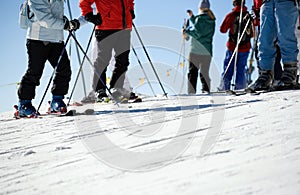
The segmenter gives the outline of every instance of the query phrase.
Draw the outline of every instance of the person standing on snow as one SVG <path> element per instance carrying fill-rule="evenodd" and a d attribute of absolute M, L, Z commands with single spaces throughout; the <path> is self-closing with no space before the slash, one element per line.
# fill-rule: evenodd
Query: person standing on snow
<path fill-rule="evenodd" d="M 250 40 L 253 35 L 253 26 L 251 22 L 247 23 L 250 19 L 249 14 L 245 5 L 245 0 L 242 5 L 242 0 L 233 0 L 233 4 L 234 8 L 229 14 L 227 14 L 220 27 L 220 32 L 225 33 L 229 30 L 229 38 L 227 42 L 227 49 L 225 58 L 224 63 L 224 71 L 222 74 L 222 79 L 221 83 L 220 90 L 224 90 L 226 91 L 230 90 L 231 85 L 231 81 L 234 73 L 235 67 L 235 60 L 233 59 L 229 65 L 229 63 L 235 50 L 237 46 L 238 40 L 237 40 L 239 32 L 239 20 L 241 8 L 242 7 L 242 24 L 240 28 L 240 34 L 242 38 L 238 46 L 238 51 L 236 52 L 237 58 L 236 67 L 235 90 L 244 89 L 246 86 L 245 69 L 251 46 Z M 242 37 L 242 32 L 246 27 L 246 31 Z"/>
<path fill-rule="evenodd" d="M 199 4 L 199 15 L 195 16 L 191 10 L 188 10 L 188 14 L 190 19 L 194 26 L 194 30 L 187 29 L 183 29 L 183 33 L 192 36 L 191 45 L 191 50 L 189 56 L 189 61 L 188 86 L 188 94 L 195 94 L 196 92 L 199 70 L 200 68 L 200 79 L 202 83 L 202 92 L 210 93 L 210 82 L 209 71 L 212 55 L 212 47 L 213 37 L 215 30 L 215 17 L 213 13 L 210 9 L 210 5 L 209 0 L 202 0 Z"/>
<path fill-rule="evenodd" d="M 18 92 L 19 101 L 18 106 L 18 113 L 20 117 L 35 115 L 37 115 L 35 107 L 32 104 L 32 99 L 34 99 L 36 86 L 39 86 L 44 67 L 47 60 L 48 60 L 54 69 L 58 62 L 60 55 L 61 59 L 55 74 L 51 91 L 53 95 L 50 106 L 51 108 L 51 112 L 66 112 L 67 110 L 66 104 L 63 101 L 64 95 L 67 94 L 71 77 L 71 71 L 70 62 L 66 51 L 61 55 L 61 53 L 64 48 L 64 34 L 63 30 L 75 30 L 79 28 L 80 24 L 77 19 L 70 21 L 64 16 L 64 0 L 29 0 L 28 2 L 30 13 L 32 17 L 27 27 L 27 44 L 26 42 L 28 57 L 28 67 L 26 73 L 22 78 Z"/>
<path fill-rule="evenodd" d="M 296 86 L 297 72 L 298 68 L 297 63 L 298 62 L 297 57 L 299 51 L 297 45 L 297 39 L 295 34 L 295 30 L 298 16 L 297 5 L 299 0 L 265 0 L 261 8 L 261 22 L 260 27 L 261 31 L 258 40 L 258 53 L 260 70 L 259 72 L 259 76 L 253 85 L 248 88 L 252 91 L 269 89 L 272 86 L 274 62 L 276 57 L 276 47 L 271 47 L 276 39 L 278 40 L 278 44 L 280 48 L 283 65 L 283 70 L 281 78 L 277 85 L 273 87 L 279 89 L 292 89 Z"/>
<path fill-rule="evenodd" d="M 79 6 L 83 15 L 87 21 L 93 23 L 96 27 L 95 35 L 97 42 L 97 56 L 94 62 L 94 67 L 93 84 L 92 88 L 95 93 L 97 102 L 103 101 L 103 98 L 107 98 L 106 89 L 106 71 L 112 56 L 112 50 L 115 50 L 115 66 L 110 83 L 110 89 L 114 92 L 113 95 L 120 96 L 126 96 L 130 97 L 133 93 L 123 89 L 125 74 L 129 65 L 130 42 L 132 26 L 132 21 L 135 17 L 134 10 L 134 0 L 119 0 L 117 1 L 113 0 L 109 1 L 101 0 L 80 0 Z M 96 4 L 96 12 L 94 15 L 92 5 Z"/>

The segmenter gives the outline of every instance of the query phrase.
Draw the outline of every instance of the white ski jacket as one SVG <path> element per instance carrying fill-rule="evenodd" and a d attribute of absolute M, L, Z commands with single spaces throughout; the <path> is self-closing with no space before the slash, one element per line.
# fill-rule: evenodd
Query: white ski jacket
<path fill-rule="evenodd" d="M 64 32 L 63 30 L 64 26 L 64 22 L 63 18 L 64 14 L 64 0 L 28 0 L 28 3 L 30 10 L 34 15 L 27 29 L 27 39 L 46 41 L 53 42 L 62 42 L 64 39 Z"/>

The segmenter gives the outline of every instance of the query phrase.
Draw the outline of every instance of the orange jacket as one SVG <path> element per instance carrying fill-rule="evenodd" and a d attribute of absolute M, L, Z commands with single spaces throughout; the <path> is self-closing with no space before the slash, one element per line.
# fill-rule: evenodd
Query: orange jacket
<path fill-rule="evenodd" d="M 97 26 L 96 29 L 101 30 L 110 30 L 131 29 L 132 27 L 132 17 L 130 12 L 134 10 L 134 0 L 80 0 L 79 5 L 80 9 L 81 7 L 82 15 L 84 16 L 88 13 L 93 12 L 92 4 L 94 4 L 95 2 L 96 8 L 96 12 L 101 14 L 102 20 L 102 24 Z"/>

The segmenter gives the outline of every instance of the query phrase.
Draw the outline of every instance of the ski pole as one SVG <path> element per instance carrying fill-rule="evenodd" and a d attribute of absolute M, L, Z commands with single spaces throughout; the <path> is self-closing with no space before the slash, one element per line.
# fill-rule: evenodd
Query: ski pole
<path fill-rule="evenodd" d="M 134 29 L 139 40 L 148 59 L 151 66 L 154 72 L 156 77 L 157 77 L 159 83 L 165 96 L 167 97 L 167 93 L 166 93 L 164 88 L 155 69 L 153 64 L 147 51 L 140 36 L 134 23 L 132 24 L 134 28 Z"/>
<path fill-rule="evenodd" d="M 81 72 L 82 81 L 84 94 L 86 97 L 87 95 L 85 80 L 83 72 Z M 67 0 L 67 4 L 70 18 L 72 19 L 73 18 L 71 9 L 70 2 L 71 1 Z M 81 62 L 79 50 L 78 46 L 76 44 L 76 51 L 79 65 L 80 63 L 81 65 Z M 76 33 L 74 32 L 75 37 L 76 37 Z M 71 49 L 71 43 L 70 45 L 70 51 Z M 69 52 L 69 56 L 71 53 L 72 52 Z"/>
<path fill-rule="evenodd" d="M 155 98 L 156 96 L 156 95 L 148 78 L 144 69 L 138 56 L 136 52 L 136 51 L 133 46 L 131 46 L 134 53 L 140 66 L 147 81 L 148 82 L 152 92 L 154 96 Z"/>
<path fill-rule="evenodd" d="M 238 32 L 237 39 L 238 40 L 240 39 L 241 35 L 240 30 L 241 32 L 242 17 L 244 4 L 244 0 L 242 0 L 241 3 L 240 13 L 239 20 Z M 234 67 L 234 72 L 236 75 L 236 68 L 238 57 L 237 53 L 235 56 Z M 237 52 L 239 47 L 239 42 L 236 46 Z M 234 82 L 235 80 L 235 75 L 233 78 Z M 247 28 L 247 25 L 246 26 Z"/>
<path fill-rule="evenodd" d="M 89 57 L 88 58 L 87 54 L 82 47 L 75 36 L 71 33 L 71 35 L 74 40 L 83 54 L 87 57 L 86 58 L 92 67 L 95 69 L 93 64 Z M 96 75 L 97 73 L 97 77 L 98 75 L 100 81 L 106 88 L 109 93 L 116 103 L 118 107 L 119 100 L 116 99 L 113 95 L 108 87 L 107 88 L 106 82 L 104 82 L 101 78 L 100 74 L 95 70 L 94 71 Z"/>
<path fill-rule="evenodd" d="M 77 74 L 74 85 L 73 86 L 71 93 L 69 97 L 69 99 L 67 105 L 69 105 L 72 97 L 75 90 L 76 85 L 78 81 L 80 74 L 81 72 L 82 74 L 82 69 L 84 62 L 86 58 L 86 56 L 85 54 L 82 60 Z M 89 39 L 89 40 L 85 53 L 88 53 L 88 50 L 92 40 L 93 35 L 95 31 L 95 27 L 97 26 L 94 26 L 93 30 Z M 78 47 L 76 43 L 77 49 Z"/>
<path fill-rule="evenodd" d="M 44 93 L 41 100 L 36 112 L 38 113 L 39 110 L 42 104 L 42 102 L 43 102 L 47 92 L 49 88 L 54 76 L 59 65 L 63 55 L 66 49 L 66 47 L 71 37 L 72 33 L 73 32 L 69 31 L 69 34 L 64 45 L 60 55 L 58 59 L 57 63 L 53 71 L 48 83 Z"/>

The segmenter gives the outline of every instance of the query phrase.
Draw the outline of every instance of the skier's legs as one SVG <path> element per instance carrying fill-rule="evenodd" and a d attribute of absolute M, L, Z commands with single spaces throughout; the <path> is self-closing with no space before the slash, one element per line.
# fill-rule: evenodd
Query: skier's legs
<path fill-rule="evenodd" d="M 36 86 L 39 86 L 40 82 L 40 78 L 41 78 L 46 61 L 47 60 L 48 50 L 47 46 L 42 42 L 44 41 L 31 40 L 27 40 L 26 47 L 27 45 L 28 63 L 28 67 L 26 72 L 21 81 L 21 82 L 20 86 L 18 90 L 18 95 L 19 99 L 24 100 L 29 100 L 34 99 L 35 95 L 35 90 Z"/>

